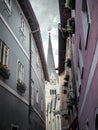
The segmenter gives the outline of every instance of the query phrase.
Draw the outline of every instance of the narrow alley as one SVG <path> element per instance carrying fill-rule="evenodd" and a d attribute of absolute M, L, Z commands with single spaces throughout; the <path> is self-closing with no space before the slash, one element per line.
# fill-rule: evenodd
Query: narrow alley
<path fill-rule="evenodd" d="M 98 62 L 98 1 L 96 0 L 40 0 L 0 0 L 0 130 L 98 130 Z"/>

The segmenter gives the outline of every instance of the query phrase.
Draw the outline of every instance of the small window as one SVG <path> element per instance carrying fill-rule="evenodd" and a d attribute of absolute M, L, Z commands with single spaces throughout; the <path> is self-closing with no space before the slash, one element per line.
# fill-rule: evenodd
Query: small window
<path fill-rule="evenodd" d="M 18 80 L 21 82 L 25 81 L 24 80 L 24 66 L 22 65 L 20 61 L 18 61 Z"/>
<path fill-rule="evenodd" d="M 82 17 L 83 27 L 84 35 L 85 45 L 85 49 L 87 49 L 88 38 L 90 25 L 89 11 L 87 0 L 83 0 L 82 5 Z"/>
<path fill-rule="evenodd" d="M 20 31 L 24 36 L 25 34 L 25 21 L 22 15 L 23 14 L 20 14 L 21 16 L 20 15 L 21 19 L 20 27 Z"/>
<path fill-rule="evenodd" d="M 81 44 L 81 40 L 80 38 L 79 49 L 79 57 L 78 66 L 80 70 L 81 75 L 81 79 L 83 79 L 84 67 L 83 59 L 82 50 Z"/>
<path fill-rule="evenodd" d="M 37 56 L 36 65 L 38 69 L 40 64 L 39 61 L 39 56 L 37 52 Z"/>
<path fill-rule="evenodd" d="M 56 95 L 56 90 L 51 90 L 50 88 L 50 95 Z"/>
<path fill-rule="evenodd" d="M 9 0 L 4 0 L 5 3 L 8 9 L 11 11 L 11 2 L 13 1 Z"/>
<path fill-rule="evenodd" d="M 56 94 L 56 90 L 54 90 L 55 96 Z"/>
<path fill-rule="evenodd" d="M 31 81 L 31 102 L 32 108 L 34 105 L 34 83 L 32 79 Z"/>
<path fill-rule="evenodd" d="M 39 96 L 39 92 L 40 91 L 36 90 L 36 101 L 38 104 Z"/>
<path fill-rule="evenodd" d="M 8 60 L 9 50 L 5 43 L 1 40 L 0 41 L 0 63 L 6 65 L 8 65 Z"/>
<path fill-rule="evenodd" d="M 95 124 L 95 130 L 98 130 L 98 114 L 96 115 Z"/>
<path fill-rule="evenodd" d="M 41 111 L 43 111 L 43 107 L 44 103 L 43 105 L 43 99 L 41 99 Z"/>
<path fill-rule="evenodd" d="M 87 119 L 86 124 L 86 130 L 89 130 L 89 123 Z"/>
<path fill-rule="evenodd" d="M 19 130 L 19 126 L 17 125 L 11 124 L 11 130 Z"/>

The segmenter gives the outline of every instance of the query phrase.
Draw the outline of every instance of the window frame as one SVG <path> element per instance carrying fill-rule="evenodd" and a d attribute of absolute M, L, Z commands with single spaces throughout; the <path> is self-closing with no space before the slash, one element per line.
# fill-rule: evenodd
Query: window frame
<path fill-rule="evenodd" d="M 1 49 L 0 58 L 0 63 L 4 65 L 7 65 L 8 67 L 8 63 L 9 53 L 9 49 L 5 43 L 0 39 L 0 51 Z"/>
<path fill-rule="evenodd" d="M 34 105 L 34 82 L 35 81 L 31 80 L 31 102 L 32 108 Z"/>
<path fill-rule="evenodd" d="M 44 106 L 44 102 L 42 98 L 41 100 L 41 111 L 45 110 L 44 109 L 43 104 Z"/>
<path fill-rule="evenodd" d="M 40 102 L 39 101 L 39 92 L 37 88 L 36 90 L 36 103 Z"/>
<path fill-rule="evenodd" d="M 21 63 L 19 59 L 18 64 L 18 71 L 17 80 L 21 81 L 19 82 L 24 82 L 24 67 L 22 63 Z M 19 69 L 19 67 L 20 67 L 20 68 Z"/>
<path fill-rule="evenodd" d="M 82 3 L 82 11 L 81 9 L 82 19 L 83 30 L 84 36 L 84 40 L 85 44 L 84 42 L 85 50 L 86 50 L 88 45 L 88 41 L 90 26 L 91 21 L 90 17 L 90 13 L 88 4 L 88 0 L 83 0 Z M 85 6 L 84 7 L 84 5 L 85 5 Z M 85 19 L 85 20 L 84 21 L 84 19 Z"/>
<path fill-rule="evenodd" d="M 19 30 L 20 28 L 20 32 L 25 38 L 25 20 L 22 13 L 20 13 L 20 23 Z"/>
<path fill-rule="evenodd" d="M 19 130 L 19 126 L 14 124 L 11 124 L 11 130 L 13 130 L 12 126 L 13 127 L 14 127 L 18 128 L 16 129 Z"/>
<path fill-rule="evenodd" d="M 3 0 L 9 12 L 11 12 L 12 8 L 11 10 L 12 4 L 12 0 L 10 0 L 10 3 L 9 0 Z"/>

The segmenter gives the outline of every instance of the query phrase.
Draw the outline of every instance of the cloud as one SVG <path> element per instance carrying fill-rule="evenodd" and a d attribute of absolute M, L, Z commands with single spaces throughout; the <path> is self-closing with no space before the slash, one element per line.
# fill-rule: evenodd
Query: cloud
<path fill-rule="evenodd" d="M 49 30 L 51 33 L 51 39 L 53 48 L 54 56 L 56 55 L 57 58 L 58 44 L 58 30 L 59 16 L 59 12 L 58 1 L 56 0 L 30 0 L 32 4 L 32 6 L 33 8 L 39 23 L 42 37 L 43 44 L 45 52 L 45 58 L 47 54 L 48 40 L 49 36 L 48 35 Z"/>

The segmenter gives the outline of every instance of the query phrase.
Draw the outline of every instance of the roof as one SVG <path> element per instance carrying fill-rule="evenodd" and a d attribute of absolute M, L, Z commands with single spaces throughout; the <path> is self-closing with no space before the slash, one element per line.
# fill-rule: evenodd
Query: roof
<path fill-rule="evenodd" d="M 30 2 L 29 0 L 17 0 L 21 7 L 21 9 L 22 9 L 25 16 L 30 26 L 31 30 L 31 32 L 34 32 L 34 30 L 38 30 L 37 33 L 33 33 L 33 34 L 36 44 L 37 47 L 40 55 L 42 65 L 45 77 L 45 80 L 49 80 L 47 66 L 45 58 L 44 51 L 42 43 L 41 33 L 40 32 L 40 28 L 38 31 L 39 25 L 39 24 L 36 17 Z"/>

